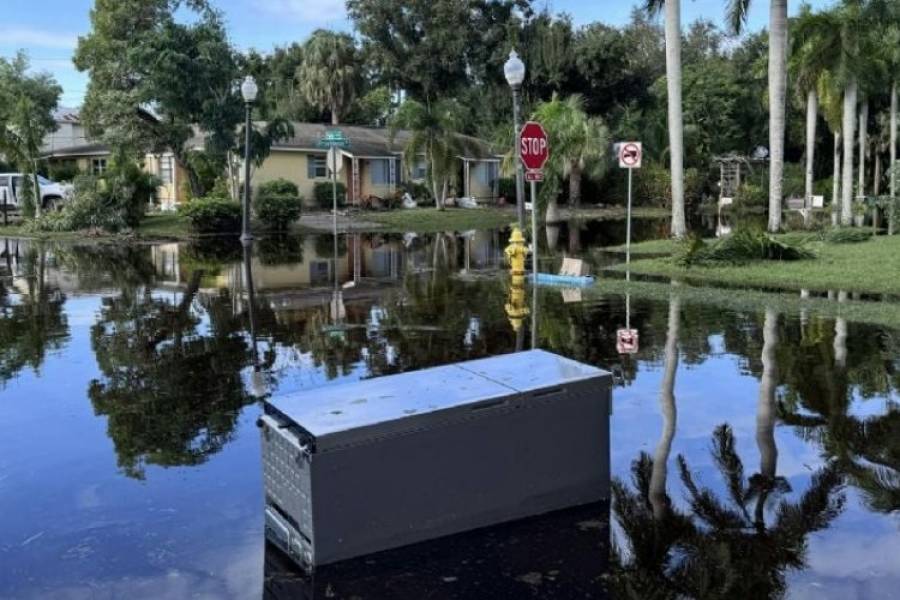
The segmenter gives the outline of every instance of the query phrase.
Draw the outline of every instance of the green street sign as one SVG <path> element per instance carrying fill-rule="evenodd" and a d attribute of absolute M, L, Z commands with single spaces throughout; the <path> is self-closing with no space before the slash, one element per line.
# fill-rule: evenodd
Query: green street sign
<path fill-rule="evenodd" d="M 350 147 L 350 141 L 340 129 L 327 129 L 324 137 L 317 143 L 320 148 L 331 148 L 335 147 L 345 149 Z"/>

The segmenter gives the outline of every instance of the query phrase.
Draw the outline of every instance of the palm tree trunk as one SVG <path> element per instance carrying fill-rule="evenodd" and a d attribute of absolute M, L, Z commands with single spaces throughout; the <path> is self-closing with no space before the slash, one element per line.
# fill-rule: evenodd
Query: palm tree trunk
<path fill-rule="evenodd" d="M 672 219 L 671 232 L 673 237 L 680 239 L 686 235 L 683 159 L 682 71 L 681 50 L 680 0 L 665 0 L 665 15 L 666 70 L 668 101 L 668 118 L 670 149 L 670 165 L 672 200 Z"/>
<path fill-rule="evenodd" d="M 37 219 L 42 215 L 42 202 L 40 186 L 36 164 L 33 165 L 32 179 L 34 194 L 34 204 L 35 210 L 34 214 Z"/>
<path fill-rule="evenodd" d="M 814 172 L 814 160 L 818 106 L 818 101 L 817 94 L 815 89 L 811 89 L 808 93 L 807 102 L 806 141 L 806 176 L 805 185 L 806 207 L 811 209 L 811 199 L 813 194 Z"/>
<path fill-rule="evenodd" d="M 835 322 L 835 332 L 833 344 L 834 352 L 834 359 L 835 367 L 842 369 L 846 367 L 847 357 L 848 353 L 847 348 L 848 326 L 846 319 L 842 318 L 837 318 Z M 847 292 L 839 290 L 837 302 L 842 303 L 847 301 Z"/>
<path fill-rule="evenodd" d="M 581 200 L 582 178 L 582 173 L 580 165 L 575 161 L 571 166 L 569 178 L 569 198 L 570 208 L 575 209 L 579 208 Z"/>
<path fill-rule="evenodd" d="M 876 148 L 874 159 L 873 190 L 873 195 L 877 198 L 880 194 L 880 183 L 882 166 L 881 165 L 881 154 Z"/>
<path fill-rule="evenodd" d="M 857 197 L 864 197 L 866 194 L 866 180 L 865 176 L 867 145 L 867 130 L 869 107 L 867 98 L 861 103 L 859 114 L 859 161 L 858 184 Z"/>
<path fill-rule="evenodd" d="M 655 452 L 649 485 L 649 498 L 655 519 L 660 519 L 665 516 L 668 505 L 666 490 L 667 466 L 676 427 L 677 411 L 674 387 L 679 360 L 678 347 L 680 320 L 680 298 L 674 295 L 670 298 L 664 369 L 660 393 L 660 407 L 663 420 L 663 430 Z"/>
<path fill-rule="evenodd" d="M 770 171 L 769 194 L 769 219 L 768 228 L 770 232 L 779 232 L 781 225 L 783 190 L 784 153 L 785 134 L 787 37 L 787 0 L 772 0 L 770 7 L 770 32 L 768 76 L 769 81 L 770 121 Z"/>
<path fill-rule="evenodd" d="M 545 215 L 545 221 L 547 224 L 560 222 L 560 218 L 558 206 L 558 199 L 556 194 L 550 194 L 547 203 L 547 207 Z"/>
<path fill-rule="evenodd" d="M 834 136 L 833 153 L 833 190 L 831 202 L 832 216 L 832 224 L 837 226 L 837 211 L 840 204 L 841 176 L 841 161 L 840 132 L 835 131 Z"/>
<path fill-rule="evenodd" d="M 898 174 L 894 172 L 897 160 L 897 107 L 898 103 L 897 82 L 893 81 L 891 89 L 890 116 L 890 164 L 889 168 L 890 184 L 890 192 L 891 200 L 888 213 L 888 235 L 894 235 L 894 208 L 896 201 L 896 178 Z"/>
<path fill-rule="evenodd" d="M 858 86 L 855 77 L 851 77 L 844 90 L 842 123 L 843 141 L 842 201 L 841 210 L 841 225 L 849 227 L 852 223 L 854 149 L 855 137 L 857 96 Z"/>
<path fill-rule="evenodd" d="M 331 107 L 331 124 L 336 126 L 340 123 L 340 119 L 339 108 L 337 103 L 333 103 Z"/>
<path fill-rule="evenodd" d="M 763 332 L 763 348 L 761 357 L 763 368 L 758 399 L 756 439 L 760 454 L 760 472 L 767 488 L 775 479 L 777 468 L 777 449 L 774 433 L 777 412 L 775 398 L 778 376 L 776 354 L 778 342 L 778 317 L 774 309 L 766 308 Z M 760 494 L 756 512 L 756 526 L 763 525 L 763 515 L 762 510 L 767 494 Z"/>

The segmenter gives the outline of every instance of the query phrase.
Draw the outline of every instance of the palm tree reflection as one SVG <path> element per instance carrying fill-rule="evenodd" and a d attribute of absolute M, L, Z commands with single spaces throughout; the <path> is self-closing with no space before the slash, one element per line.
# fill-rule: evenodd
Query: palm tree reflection
<path fill-rule="evenodd" d="M 673 386 L 677 361 L 677 315 L 670 301 L 669 333 L 661 398 L 664 418 L 664 431 L 654 459 L 643 452 L 632 464 L 632 489 L 619 479 L 613 482 L 614 513 L 624 537 L 625 547 L 615 548 L 612 588 L 619 596 L 633 598 L 776 598 L 784 594 L 786 571 L 805 567 L 806 537 L 812 532 L 826 528 L 843 508 L 842 475 L 837 463 L 830 463 L 812 476 L 809 487 L 795 503 L 780 497 L 791 491 L 786 479 L 777 475 L 777 449 L 773 432 L 777 414 L 775 395 L 777 380 L 776 351 L 778 343 L 777 314 L 767 309 L 763 328 L 762 375 L 757 412 L 757 442 L 761 456 L 759 473 L 746 479 L 731 427 L 725 423 L 714 429 L 711 454 L 724 483 L 724 499 L 713 490 L 697 483 L 685 456 L 677 457 L 680 479 L 685 491 L 686 508 L 674 506 L 665 489 L 665 466 L 674 433 L 675 412 Z"/>

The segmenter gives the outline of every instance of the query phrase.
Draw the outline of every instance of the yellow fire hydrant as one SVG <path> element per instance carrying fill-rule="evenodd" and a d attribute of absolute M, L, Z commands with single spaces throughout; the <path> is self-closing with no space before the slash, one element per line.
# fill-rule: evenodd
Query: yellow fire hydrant
<path fill-rule="evenodd" d="M 527 255 L 527 249 L 525 245 L 525 239 L 519 227 L 514 227 L 510 237 L 509 243 L 504 252 L 510 264 L 511 281 L 508 299 L 505 309 L 511 325 L 516 332 L 520 329 L 524 318 L 529 315 L 530 311 L 526 303 L 525 282 L 525 259 Z"/>
<path fill-rule="evenodd" d="M 518 227 L 513 227 L 508 246 L 506 247 L 504 251 L 511 268 L 511 274 L 514 276 L 524 276 L 525 270 L 525 261 L 527 254 L 527 249 L 525 243 L 525 239 L 521 231 Z"/>

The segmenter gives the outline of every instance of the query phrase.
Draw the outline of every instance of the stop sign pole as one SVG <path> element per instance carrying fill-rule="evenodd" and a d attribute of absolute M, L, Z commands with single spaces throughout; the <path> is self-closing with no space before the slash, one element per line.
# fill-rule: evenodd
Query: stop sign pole
<path fill-rule="evenodd" d="M 532 245 L 533 289 L 532 330 L 532 348 L 537 348 L 537 305 L 538 295 L 537 290 L 538 268 L 538 210 L 536 194 L 536 181 L 543 181 L 543 168 L 549 157 L 549 145 L 546 130 L 537 122 L 529 121 L 522 128 L 519 140 L 519 153 L 522 162 L 527 169 L 526 178 L 530 184 L 530 189 L 532 212 Z"/>

